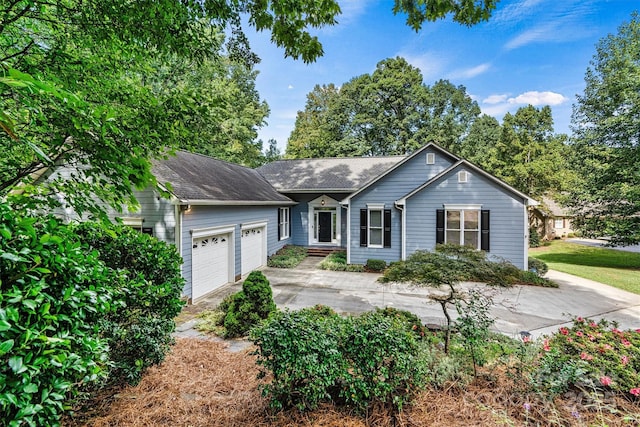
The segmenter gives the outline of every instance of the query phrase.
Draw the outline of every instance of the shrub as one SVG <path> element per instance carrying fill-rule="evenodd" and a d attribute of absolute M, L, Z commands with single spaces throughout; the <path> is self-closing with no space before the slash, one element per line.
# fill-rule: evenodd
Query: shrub
<path fill-rule="evenodd" d="M 273 380 L 262 386 L 263 394 L 269 397 L 271 408 L 278 409 L 295 407 L 301 410 L 313 409 L 323 402 L 333 401 L 338 404 L 348 404 L 362 411 L 374 403 L 389 404 L 399 409 L 411 397 L 411 393 L 422 386 L 426 378 L 425 365 L 421 360 L 422 353 L 415 334 L 410 333 L 405 320 L 379 312 L 367 313 L 358 317 L 343 318 L 321 306 L 303 310 L 279 312 L 251 331 L 251 338 L 257 347 L 258 363 L 261 368 L 261 378 L 271 373 Z"/>
<path fill-rule="evenodd" d="M 4 425 L 58 425 L 67 400 L 75 394 L 81 385 L 94 384 L 107 377 L 108 344 L 95 328 L 96 322 L 110 307 L 112 294 L 108 284 L 121 280 L 99 260 L 96 252 L 85 248 L 70 229 L 52 217 L 35 218 L 19 215 L 6 205 L 0 203 L 0 362 L 0 411 Z"/>
<path fill-rule="evenodd" d="M 529 271 L 534 273 L 538 276 L 541 277 L 545 275 L 548 271 L 548 267 L 546 263 L 543 261 L 536 258 L 530 257 L 528 259 L 528 269 Z"/>
<path fill-rule="evenodd" d="M 376 259 L 368 259 L 366 263 L 366 268 L 369 270 L 379 272 L 383 271 L 387 266 L 386 262 L 384 260 Z"/>
<path fill-rule="evenodd" d="M 286 245 L 268 259 L 267 265 L 270 267 L 279 268 L 293 268 L 300 264 L 304 260 L 307 255 L 307 251 L 306 248 L 300 246 Z"/>
<path fill-rule="evenodd" d="M 326 256 L 323 260 L 319 265 L 319 269 L 334 271 L 346 271 L 347 265 L 346 252 L 335 252 Z"/>
<path fill-rule="evenodd" d="M 530 227 L 529 232 L 529 247 L 534 248 L 540 247 L 541 243 L 540 235 L 535 227 Z"/>
<path fill-rule="evenodd" d="M 175 329 L 174 317 L 182 310 L 183 302 L 180 298 L 184 284 L 180 269 L 182 261 L 175 247 L 150 236 L 138 232 L 128 227 L 85 222 L 77 225 L 75 229 L 80 239 L 98 252 L 101 260 L 111 269 L 125 275 L 127 281 L 114 285 L 114 297 L 118 305 L 117 310 L 100 319 L 99 326 L 110 347 L 110 358 L 113 364 L 110 374 L 110 382 L 126 381 L 132 384 L 137 383 L 147 368 L 163 361 L 173 342 L 172 334 Z"/>
<path fill-rule="evenodd" d="M 631 398 L 640 394 L 640 329 L 624 331 L 619 330 L 614 324 L 604 320 L 597 322 L 579 317 L 574 319 L 571 327 L 563 327 L 544 341 L 539 366 L 534 377 L 534 384 L 540 389 L 554 393 L 561 393 L 574 386 L 590 391 L 596 390 L 616 392 Z"/>
<path fill-rule="evenodd" d="M 243 290 L 233 295 L 231 299 L 224 318 L 225 337 L 229 338 L 242 336 L 246 335 L 251 328 L 267 317 L 276 310 L 276 306 L 273 300 L 272 292 L 269 282 L 262 272 L 258 271 L 253 271 L 248 276 L 243 283 Z"/>

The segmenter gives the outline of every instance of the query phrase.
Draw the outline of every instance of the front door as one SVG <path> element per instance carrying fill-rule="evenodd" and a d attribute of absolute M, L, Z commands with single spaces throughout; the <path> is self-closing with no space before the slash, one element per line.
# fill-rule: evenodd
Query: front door
<path fill-rule="evenodd" d="M 333 233 L 332 230 L 332 211 L 318 211 L 318 242 L 331 242 Z"/>

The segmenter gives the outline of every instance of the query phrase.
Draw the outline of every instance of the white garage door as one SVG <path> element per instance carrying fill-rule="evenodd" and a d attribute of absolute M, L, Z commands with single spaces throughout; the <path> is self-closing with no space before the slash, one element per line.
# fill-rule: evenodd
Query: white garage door
<path fill-rule="evenodd" d="M 193 239 L 192 252 L 192 299 L 194 300 L 216 289 L 229 282 L 230 272 L 230 234 L 221 234 L 217 235 L 207 236 Z"/>
<path fill-rule="evenodd" d="M 261 226 L 242 230 L 241 239 L 241 255 L 242 275 L 246 274 L 264 265 L 266 260 L 265 253 L 265 246 L 266 238 L 265 227 Z"/>

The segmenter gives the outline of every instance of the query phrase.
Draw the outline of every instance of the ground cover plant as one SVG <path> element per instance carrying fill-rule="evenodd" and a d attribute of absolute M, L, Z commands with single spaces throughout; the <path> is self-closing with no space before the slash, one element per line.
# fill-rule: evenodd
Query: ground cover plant
<path fill-rule="evenodd" d="M 587 246 L 558 240 L 550 242 L 552 245 L 529 250 L 530 256 L 544 262 L 552 269 L 610 285 L 633 293 L 640 294 L 640 253 L 626 252 L 607 248 Z"/>
<path fill-rule="evenodd" d="M 347 264 L 347 257 L 345 251 L 339 251 L 328 255 L 318 266 L 321 270 L 340 271 L 360 272 L 364 271 L 364 266 L 356 264 Z"/>
<path fill-rule="evenodd" d="M 286 245 L 268 259 L 267 264 L 269 267 L 282 268 L 294 268 L 304 260 L 307 255 L 307 251 L 305 247 L 290 245 Z"/>

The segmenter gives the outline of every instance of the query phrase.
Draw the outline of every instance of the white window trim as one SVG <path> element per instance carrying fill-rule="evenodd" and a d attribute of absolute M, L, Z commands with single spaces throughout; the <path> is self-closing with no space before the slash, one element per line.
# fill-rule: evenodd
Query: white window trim
<path fill-rule="evenodd" d="M 372 248 L 384 248 L 384 230 L 385 226 L 384 221 L 384 204 L 367 204 L 367 247 Z M 371 232 L 372 228 L 371 223 L 371 212 L 378 211 L 380 212 L 380 227 L 375 227 L 376 230 L 380 229 L 381 244 L 371 244 Z"/>
<path fill-rule="evenodd" d="M 435 153 L 429 152 L 427 153 L 426 154 L 426 163 L 427 165 L 431 165 L 435 164 Z"/>
<path fill-rule="evenodd" d="M 279 213 L 280 221 L 278 224 L 280 237 L 280 240 L 282 240 L 290 238 L 290 232 L 289 234 L 290 226 L 290 207 L 281 207 L 279 209 L 280 215 Z"/>
<path fill-rule="evenodd" d="M 564 218 L 554 218 L 554 228 L 556 229 L 560 228 L 564 228 Z M 558 223 L 560 223 L 559 227 L 558 224 Z"/>
<path fill-rule="evenodd" d="M 266 227 L 268 222 L 265 220 L 261 220 L 263 221 L 259 221 L 249 222 L 241 224 L 241 230 L 243 231 L 249 229 L 264 227 Z"/>
<path fill-rule="evenodd" d="M 459 245 L 464 245 L 464 235 L 465 231 L 464 224 L 464 214 L 468 211 L 473 211 L 477 212 L 478 223 L 477 228 L 469 231 L 477 231 L 477 240 L 475 248 L 479 250 L 481 247 L 481 236 L 482 232 L 481 219 L 481 205 L 445 205 L 445 243 L 449 242 L 447 236 L 449 230 L 448 223 L 448 217 L 447 212 L 452 211 L 460 212 L 460 229 L 452 229 L 452 231 L 458 231 L 460 234 Z M 460 208 L 459 206 L 466 207 L 467 208 Z"/>
<path fill-rule="evenodd" d="M 144 221 L 142 217 L 121 217 L 122 224 L 129 227 L 136 228 L 142 228 L 143 224 L 143 220 Z"/>

